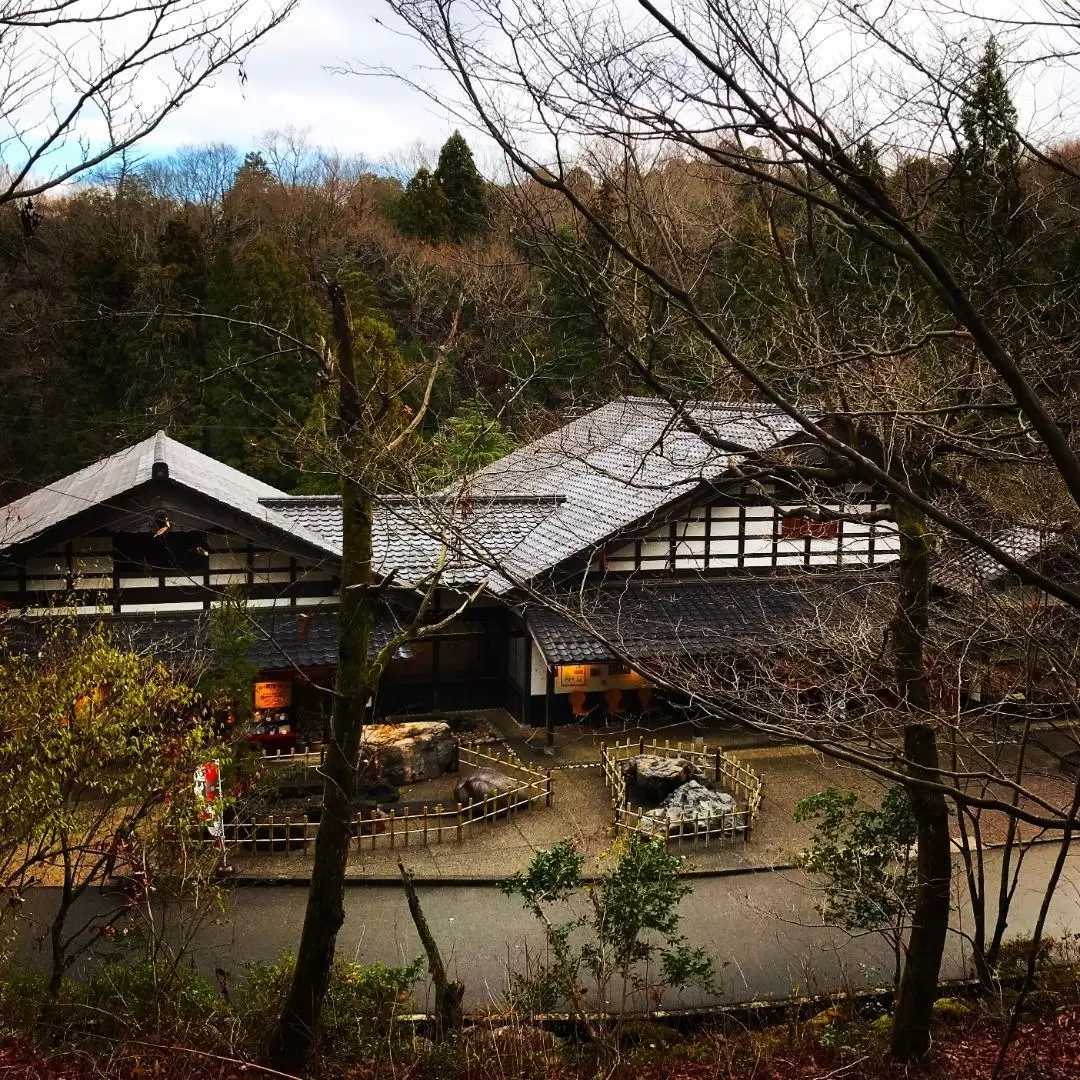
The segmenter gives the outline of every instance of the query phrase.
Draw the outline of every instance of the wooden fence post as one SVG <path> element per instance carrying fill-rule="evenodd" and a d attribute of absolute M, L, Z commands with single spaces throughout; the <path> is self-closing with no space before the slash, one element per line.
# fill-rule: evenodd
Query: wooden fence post
<path fill-rule="evenodd" d="M 546 798 L 545 803 L 547 807 L 550 807 L 552 803 L 552 772 L 549 768 L 546 773 Z"/>
<path fill-rule="evenodd" d="M 459 843 L 463 839 L 463 830 L 462 805 L 459 801 L 457 804 L 456 817 L 456 838 Z"/>
<path fill-rule="evenodd" d="M 438 844 L 443 843 L 443 823 L 444 807 L 442 803 L 437 803 L 435 809 L 436 815 L 438 819 Z"/>
<path fill-rule="evenodd" d="M 407 806 L 403 808 L 403 822 L 404 838 L 403 843 L 406 848 L 409 846 L 409 808 Z"/>

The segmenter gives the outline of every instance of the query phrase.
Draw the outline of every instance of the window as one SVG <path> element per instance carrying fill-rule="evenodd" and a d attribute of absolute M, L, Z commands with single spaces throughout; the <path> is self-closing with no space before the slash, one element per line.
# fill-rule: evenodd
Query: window
<path fill-rule="evenodd" d="M 785 539 L 810 538 L 836 538 L 838 534 L 838 520 L 819 521 L 804 517 L 784 517 L 781 522 L 781 536 Z"/>

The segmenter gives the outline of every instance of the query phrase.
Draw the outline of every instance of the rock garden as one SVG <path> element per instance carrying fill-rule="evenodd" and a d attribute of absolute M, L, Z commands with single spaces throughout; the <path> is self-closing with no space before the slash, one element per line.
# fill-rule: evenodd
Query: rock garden
<path fill-rule="evenodd" d="M 453 722 L 421 720 L 374 724 L 364 728 L 361 747 L 361 773 L 353 802 L 355 835 L 359 843 L 364 837 L 399 837 L 408 844 L 407 834 L 420 831 L 424 843 L 462 838 L 464 826 L 479 819 L 492 819 L 541 800 L 550 803 L 550 784 L 545 774 L 499 752 L 496 736 L 482 724 L 466 718 Z M 260 759 L 251 784 L 226 815 L 226 841 L 258 845 L 258 850 L 287 850 L 310 843 L 321 816 L 322 789 L 321 752 Z"/>
<path fill-rule="evenodd" d="M 606 782 L 612 796 L 616 830 L 664 838 L 695 838 L 709 840 L 747 839 L 761 800 L 761 783 L 756 774 L 722 751 L 640 744 L 602 748 L 602 761 Z"/>

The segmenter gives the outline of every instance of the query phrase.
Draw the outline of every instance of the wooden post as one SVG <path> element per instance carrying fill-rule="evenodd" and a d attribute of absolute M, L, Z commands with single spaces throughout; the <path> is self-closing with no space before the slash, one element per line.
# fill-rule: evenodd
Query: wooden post
<path fill-rule="evenodd" d="M 424 846 L 427 846 L 428 840 L 428 806 L 425 804 L 422 811 L 423 835 L 423 842 Z"/>
<path fill-rule="evenodd" d="M 435 805 L 435 812 L 438 819 L 438 844 L 443 843 L 443 822 L 444 808 L 443 804 L 439 803 Z"/>
<path fill-rule="evenodd" d="M 463 830 L 462 805 L 459 801 L 457 804 L 456 817 L 456 838 L 459 843 L 463 838 Z"/>
<path fill-rule="evenodd" d="M 291 850 L 291 817 L 287 817 L 285 821 L 285 851 L 287 855 Z"/>
<path fill-rule="evenodd" d="M 721 752 L 718 748 L 715 753 L 714 770 L 714 783 L 719 783 L 721 776 Z"/>
<path fill-rule="evenodd" d="M 546 678 L 545 697 L 545 716 L 546 744 L 548 748 L 553 747 L 555 742 L 554 729 L 554 686 L 555 678 L 553 670 L 548 669 Z"/>
<path fill-rule="evenodd" d="M 550 769 L 546 773 L 546 806 L 550 807 L 552 803 L 552 773 Z"/>
<path fill-rule="evenodd" d="M 645 749 L 645 738 L 643 735 L 639 737 L 639 755 L 644 755 Z"/>
<path fill-rule="evenodd" d="M 409 846 L 409 808 L 407 806 L 403 808 L 403 820 L 404 838 L 403 843 L 406 848 Z"/>

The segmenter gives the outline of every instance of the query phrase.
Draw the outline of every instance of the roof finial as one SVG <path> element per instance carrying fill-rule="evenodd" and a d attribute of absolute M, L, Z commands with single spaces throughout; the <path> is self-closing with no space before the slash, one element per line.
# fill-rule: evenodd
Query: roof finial
<path fill-rule="evenodd" d="M 169 478 L 169 467 L 166 452 L 166 434 L 164 430 L 158 430 L 155 435 L 154 454 L 151 476 L 155 480 L 164 480 Z"/>

